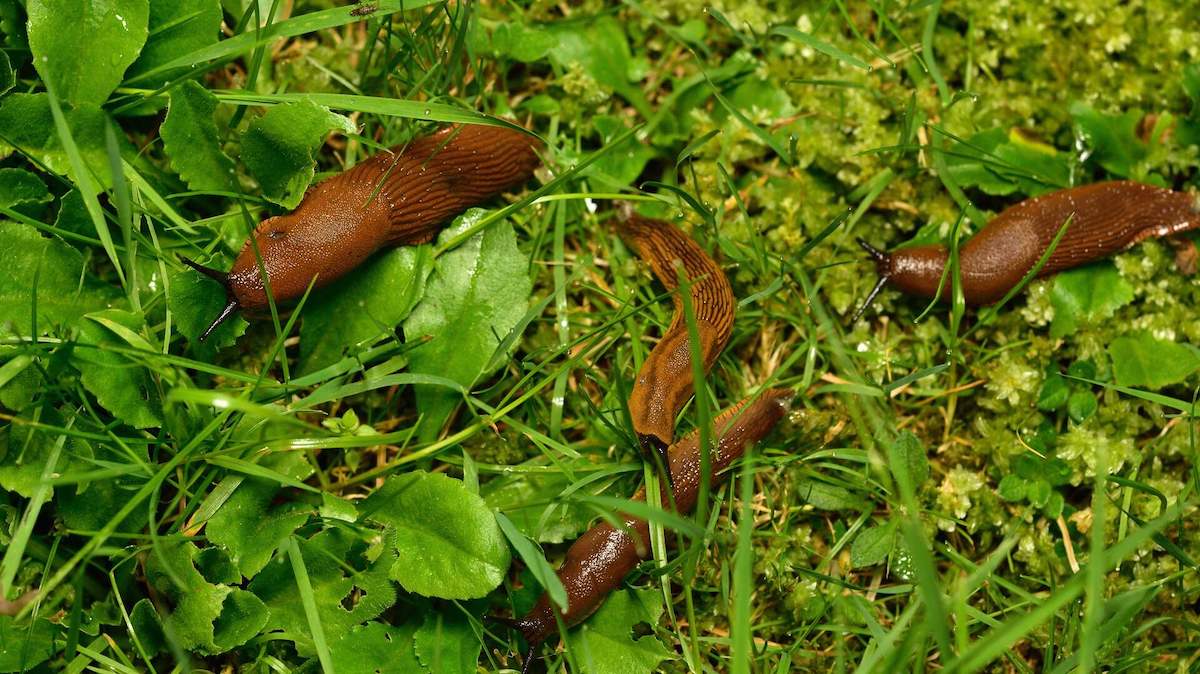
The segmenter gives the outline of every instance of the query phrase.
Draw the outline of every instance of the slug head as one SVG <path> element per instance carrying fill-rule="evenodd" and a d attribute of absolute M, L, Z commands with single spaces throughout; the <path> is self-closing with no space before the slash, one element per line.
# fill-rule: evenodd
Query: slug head
<path fill-rule="evenodd" d="M 858 242 L 875 262 L 879 279 L 862 305 L 853 316 L 852 322 L 857 321 L 874 300 L 885 285 L 892 285 L 904 293 L 930 298 L 938 296 L 939 286 L 942 282 L 943 272 L 948 261 L 948 252 L 946 246 L 940 244 L 909 247 L 890 253 L 878 250 L 859 237 Z"/>

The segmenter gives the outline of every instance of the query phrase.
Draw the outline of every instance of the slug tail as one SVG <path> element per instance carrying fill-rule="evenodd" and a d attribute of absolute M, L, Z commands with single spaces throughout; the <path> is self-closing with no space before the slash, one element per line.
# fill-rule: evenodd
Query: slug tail
<path fill-rule="evenodd" d="M 222 284 L 226 291 L 227 303 L 222 310 L 209 326 L 199 335 L 199 341 L 204 342 L 216 328 L 233 316 L 240 308 L 240 304 L 232 290 L 227 273 L 202 265 L 186 257 L 179 257 L 184 264 Z"/>
<path fill-rule="evenodd" d="M 852 324 L 858 321 L 874 301 L 882 290 L 891 280 L 890 263 L 891 259 L 889 254 L 876 248 L 860 237 L 856 239 L 857 243 L 867 252 L 871 259 L 875 262 L 879 278 L 865 300 L 856 311 L 850 320 Z"/>

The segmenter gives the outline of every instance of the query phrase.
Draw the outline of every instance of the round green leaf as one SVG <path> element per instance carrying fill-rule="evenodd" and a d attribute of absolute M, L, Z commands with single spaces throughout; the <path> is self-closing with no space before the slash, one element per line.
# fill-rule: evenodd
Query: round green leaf
<path fill-rule="evenodd" d="M 485 596 L 502 582 L 510 561 L 509 549 L 493 513 L 480 496 L 467 490 L 462 482 L 443 475 L 418 471 L 391 478 L 363 503 L 362 510 L 368 518 L 393 528 L 397 558 L 389 574 L 408 591 L 427 596 L 455 599 L 471 599 Z"/>
<path fill-rule="evenodd" d="M 57 96 L 75 105 L 103 103 L 122 80 L 125 71 L 139 55 L 148 35 L 149 0 L 30 0 L 27 5 L 30 47 L 35 68 Z"/>

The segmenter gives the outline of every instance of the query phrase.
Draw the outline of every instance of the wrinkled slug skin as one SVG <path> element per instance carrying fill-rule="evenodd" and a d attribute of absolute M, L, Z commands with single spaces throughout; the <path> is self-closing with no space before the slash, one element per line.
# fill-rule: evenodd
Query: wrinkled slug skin
<path fill-rule="evenodd" d="M 650 555 L 648 524 L 643 520 L 627 515 L 623 519 L 628 531 L 636 534 L 638 539 L 604 521 L 585 532 L 569 549 L 557 574 L 568 592 L 568 610 L 559 614 L 566 626 L 574 626 L 590 616 L 638 563 Z M 722 472 L 750 446 L 764 438 L 787 412 L 793 394 L 788 390 L 775 389 L 767 391 L 754 402 L 743 401 L 729 408 L 714 420 L 718 441 L 711 457 L 711 486 L 721 485 L 726 476 Z M 673 480 L 672 487 L 676 509 L 682 514 L 695 508 L 699 490 L 701 465 L 698 434 L 693 432 L 668 449 L 668 454 Z M 513 624 L 531 645 L 537 644 L 558 631 L 550 598 L 544 593 L 528 614 Z M 645 500 L 645 491 L 643 487 L 633 496 L 634 500 Z M 663 494 L 663 508 L 670 508 L 670 500 Z"/>
<path fill-rule="evenodd" d="M 477 125 L 454 126 L 374 156 L 343 173 L 313 186 L 293 213 L 264 220 L 253 233 L 277 303 L 300 298 L 315 276 L 322 287 L 352 270 L 377 251 L 388 246 L 423 243 L 431 240 L 445 223 L 464 210 L 528 182 L 539 162 L 537 152 L 542 145 L 533 137 L 511 128 Z M 255 313 L 268 305 L 252 245 L 248 240 L 229 273 L 229 287 L 241 308 Z"/>
<path fill-rule="evenodd" d="M 677 261 L 691 283 L 689 296 L 695 313 L 704 370 L 709 370 L 730 338 L 736 304 L 729 282 L 720 268 L 691 238 L 667 222 L 630 215 L 618 224 L 618 233 L 651 268 L 656 277 L 669 292 L 678 289 Z M 674 314 L 672 322 L 639 371 L 628 401 L 634 428 L 644 449 L 654 448 L 661 452 L 672 442 L 676 416 L 692 395 L 694 384 L 687 323 L 684 315 L 682 299 L 676 294 L 674 298 Z"/>
<path fill-rule="evenodd" d="M 1123 250 L 1146 238 L 1166 236 L 1200 226 L 1200 205 L 1196 196 L 1130 181 L 1113 181 L 1066 189 L 1023 201 L 1001 212 L 959 250 L 963 294 L 967 304 L 980 305 L 998 301 L 1035 265 L 1069 216 L 1075 214 L 1065 234 L 1038 275 L 1047 276 Z M 899 250 L 885 255 L 878 263 L 879 273 L 903 292 L 932 298 L 935 294 L 949 255 L 944 245 L 928 245 Z"/>

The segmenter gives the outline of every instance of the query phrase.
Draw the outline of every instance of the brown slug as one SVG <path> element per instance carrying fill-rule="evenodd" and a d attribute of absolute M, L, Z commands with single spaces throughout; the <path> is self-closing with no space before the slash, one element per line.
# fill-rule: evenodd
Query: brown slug
<path fill-rule="evenodd" d="M 629 515 L 623 515 L 624 529 L 603 521 L 587 531 L 571 545 L 557 574 L 567 592 L 568 604 L 566 612 L 554 607 L 548 595 L 543 593 L 533 608 L 519 620 L 499 620 L 520 631 L 532 648 L 558 631 L 555 611 L 567 627 L 577 625 L 598 609 L 605 599 L 640 562 L 650 556 L 648 522 Z M 716 440 L 710 459 L 711 486 L 720 485 L 728 475 L 723 471 L 749 447 L 764 438 L 787 412 L 793 393 L 785 388 L 765 391 L 757 400 L 744 400 L 727 409 L 713 420 Z M 671 488 L 676 512 L 685 513 L 695 508 L 700 487 L 702 466 L 698 432 L 693 432 L 669 448 L 667 456 L 674 478 Z M 666 493 L 662 495 L 663 508 L 671 508 L 671 496 Z M 634 496 L 633 500 L 646 500 L 643 486 Z"/>
<path fill-rule="evenodd" d="M 618 219 L 618 232 L 650 266 L 654 274 L 668 291 L 676 291 L 679 285 L 677 262 L 690 283 L 689 295 L 698 330 L 704 370 L 709 370 L 730 338 L 736 304 L 729 282 L 717 263 L 704 252 L 695 241 L 667 222 L 642 217 L 628 210 Z M 675 293 L 673 320 L 638 372 L 628 403 L 634 429 L 644 452 L 657 451 L 666 463 L 666 449 L 672 442 L 677 414 L 693 394 L 694 384 L 689 335 L 681 297 Z"/>
<path fill-rule="evenodd" d="M 469 207 L 528 182 L 539 162 L 540 141 L 514 128 L 482 125 L 456 125 L 369 158 L 348 170 L 311 187 L 298 207 L 289 214 L 264 219 L 253 233 L 276 302 L 285 303 L 301 297 L 315 277 L 317 287 L 327 285 L 353 269 L 383 247 L 429 242 L 444 223 Z M 269 304 L 251 240 L 247 242 L 227 274 L 184 260 L 187 264 L 225 285 L 228 304 L 201 336 L 201 341 L 236 311 L 261 312 Z"/>
<path fill-rule="evenodd" d="M 962 292 L 967 305 L 980 305 L 998 301 L 1023 278 L 1047 250 L 1064 223 L 1071 219 L 1066 231 L 1037 276 L 1047 276 L 1119 252 L 1147 238 L 1165 236 L 1200 227 L 1200 200 L 1196 196 L 1131 181 L 1110 181 L 1061 190 L 1023 201 L 1002 211 L 958 250 Z M 904 292 L 930 298 L 936 295 L 950 254 L 944 244 L 916 246 L 885 254 L 859 238 L 859 243 L 874 258 L 880 278 L 855 320 L 887 283 Z M 951 286 L 948 278 L 942 296 L 947 297 Z"/>

